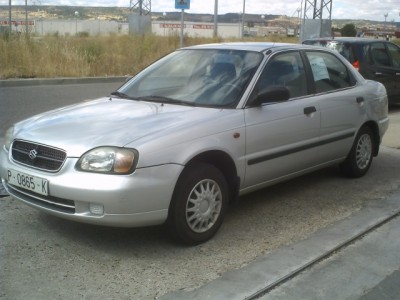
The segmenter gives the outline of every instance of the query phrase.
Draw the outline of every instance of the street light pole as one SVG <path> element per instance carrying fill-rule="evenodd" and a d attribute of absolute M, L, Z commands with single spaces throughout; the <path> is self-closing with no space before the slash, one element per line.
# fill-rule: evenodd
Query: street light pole
<path fill-rule="evenodd" d="M 296 35 L 298 38 L 300 35 L 299 36 L 301 25 L 301 7 L 299 7 L 298 9 L 297 7 L 298 19 L 298 23 Z"/>
<path fill-rule="evenodd" d="M 384 28 L 386 31 L 386 20 L 388 16 L 388 13 L 385 13 L 384 16 L 385 19 Z"/>
<path fill-rule="evenodd" d="M 75 25 L 76 32 L 75 34 L 77 37 L 77 24 L 79 13 L 78 11 L 75 11 L 75 15 L 76 23 L 75 21 L 76 25 L 75 23 L 76 27 Z"/>

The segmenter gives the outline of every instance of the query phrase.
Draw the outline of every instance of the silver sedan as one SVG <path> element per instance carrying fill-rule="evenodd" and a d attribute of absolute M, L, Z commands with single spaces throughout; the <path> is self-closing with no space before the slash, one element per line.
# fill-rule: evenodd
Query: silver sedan
<path fill-rule="evenodd" d="M 131 227 L 164 224 L 174 238 L 187 244 L 198 244 L 210 239 L 221 225 L 229 203 L 241 195 L 336 163 L 347 177 L 362 177 L 368 170 L 374 156 L 378 155 L 381 139 L 388 127 L 388 101 L 385 87 L 377 82 L 365 80 L 345 59 L 331 51 L 303 45 L 264 43 L 229 43 L 194 46 L 178 50 L 157 61 L 127 82 L 110 96 L 41 114 L 18 123 L 8 130 L 0 158 L 0 173 L 3 184 L 11 196 L 45 212 L 71 220 L 110 226 Z"/>

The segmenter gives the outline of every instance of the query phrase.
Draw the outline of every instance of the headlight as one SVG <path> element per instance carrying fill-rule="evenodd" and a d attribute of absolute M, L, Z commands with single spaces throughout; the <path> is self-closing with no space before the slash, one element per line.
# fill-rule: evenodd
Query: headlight
<path fill-rule="evenodd" d="M 13 140 L 14 130 L 14 126 L 10 127 L 6 132 L 5 137 L 5 146 L 6 150 L 9 150 L 11 146 Z"/>
<path fill-rule="evenodd" d="M 91 150 L 85 153 L 79 160 L 77 164 L 77 169 L 83 171 L 104 173 L 113 174 L 127 174 L 133 172 L 136 166 L 138 159 L 138 152 L 133 149 L 122 148 L 112 147 L 100 147 Z"/>

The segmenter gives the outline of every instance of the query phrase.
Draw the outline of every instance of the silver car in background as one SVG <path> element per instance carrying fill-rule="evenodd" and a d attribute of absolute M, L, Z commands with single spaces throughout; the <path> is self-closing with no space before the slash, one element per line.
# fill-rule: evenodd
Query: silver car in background
<path fill-rule="evenodd" d="M 373 157 L 378 154 L 381 140 L 388 127 L 388 101 L 385 87 L 377 82 L 365 80 L 344 58 L 330 50 L 303 45 L 264 43 L 230 43 L 193 46 L 175 51 L 159 60 L 141 72 L 108 97 L 43 113 L 18 123 L 8 130 L 0 158 L 0 173 L 3 184 L 11 196 L 45 212 L 71 220 L 109 226 L 132 227 L 164 224 L 174 238 L 187 244 L 199 244 L 211 238 L 221 225 L 229 203 L 239 196 L 314 170 L 337 164 L 346 176 L 361 177 L 369 170 Z"/>

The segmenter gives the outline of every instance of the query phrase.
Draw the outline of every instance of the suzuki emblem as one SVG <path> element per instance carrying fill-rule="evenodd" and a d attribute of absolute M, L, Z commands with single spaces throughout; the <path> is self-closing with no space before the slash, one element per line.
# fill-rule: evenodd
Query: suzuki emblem
<path fill-rule="evenodd" d="M 29 154 L 29 158 L 32 160 L 36 159 L 38 152 L 37 153 L 36 149 L 34 149 L 30 151 Z"/>

